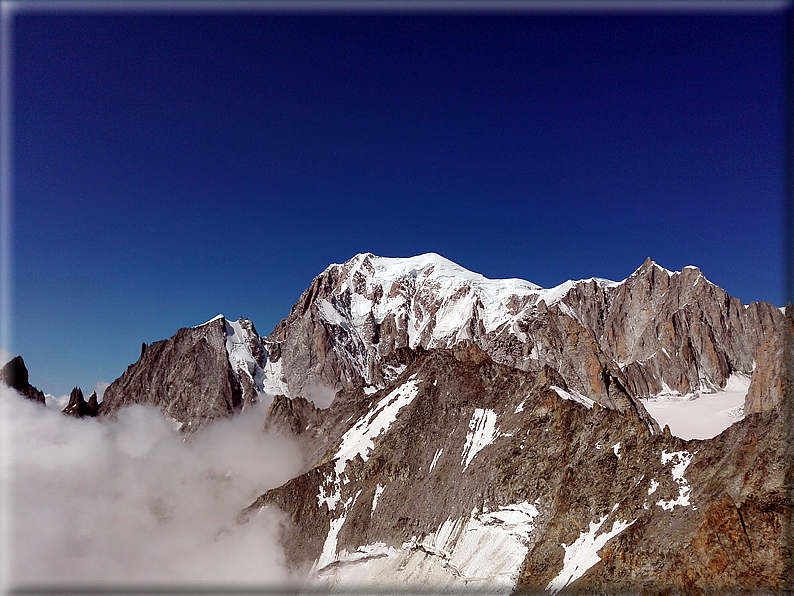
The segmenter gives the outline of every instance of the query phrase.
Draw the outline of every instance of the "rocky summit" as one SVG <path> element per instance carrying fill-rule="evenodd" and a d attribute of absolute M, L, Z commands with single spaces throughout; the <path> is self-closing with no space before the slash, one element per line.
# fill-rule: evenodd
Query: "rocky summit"
<path fill-rule="evenodd" d="M 170 339 L 142 346 L 140 358 L 106 389 L 99 410 L 100 416 L 111 416 L 120 408 L 132 402 L 156 406 L 180 428 L 189 433 L 219 417 L 227 417 L 258 400 L 264 391 L 263 368 L 267 359 L 262 342 L 250 320 L 228 321 L 220 315 L 197 327 L 181 329 Z"/>
<path fill-rule="evenodd" d="M 16 356 L 6 363 L 0 371 L 0 380 L 9 387 L 14 389 L 32 401 L 45 405 L 45 396 L 43 392 L 30 384 L 29 379 L 29 373 L 22 356 Z"/>
<path fill-rule="evenodd" d="M 131 402 L 155 405 L 188 435 L 219 417 L 227 417 L 262 399 L 272 400 L 263 428 L 295 437 L 305 452 L 305 473 L 260 496 L 238 516 L 241 525 L 263 508 L 278 508 L 288 515 L 281 537 L 288 565 L 335 591 L 364 588 L 566 593 L 720 594 L 729 591 L 783 594 L 789 584 L 790 404 L 794 313 L 760 301 L 746 306 L 712 283 L 695 266 L 672 272 L 649 260 L 620 282 L 596 278 L 568 282 L 546 289 L 520 279 L 490 280 L 433 253 L 405 259 L 378 257 L 368 253 L 329 267 L 314 279 L 288 314 L 268 336 L 259 336 L 250 320 L 219 317 L 143 348 L 139 360 L 106 389 L 98 414 L 107 418 Z M 685 440 L 658 424 L 642 404 L 646 398 L 701 399 L 726 389 L 737 377 L 750 380 L 743 412 L 716 437 Z M 317 396 L 334 396 L 329 405 Z"/>
<path fill-rule="evenodd" d="M 627 409 L 635 398 L 669 392 L 683 394 L 721 389 L 733 372 L 752 374 L 757 349 L 782 322 L 782 312 L 769 303 L 755 302 L 747 306 L 707 280 L 697 267 L 688 267 L 680 272 L 670 272 L 649 259 L 622 283 L 596 278 L 566 282 L 548 290 L 519 279 L 491 280 L 470 272 L 434 253 L 408 259 L 389 259 L 362 253 L 342 265 L 331 265 L 310 284 L 290 313 L 265 340 L 272 357 L 268 365 L 285 395 L 298 395 L 318 384 L 338 388 L 362 381 L 376 386 L 387 382 L 389 371 L 382 361 L 398 347 L 449 348 L 464 339 L 477 344 L 495 361 L 525 370 L 536 370 L 546 364 L 558 369 L 572 387 L 600 403 Z"/>

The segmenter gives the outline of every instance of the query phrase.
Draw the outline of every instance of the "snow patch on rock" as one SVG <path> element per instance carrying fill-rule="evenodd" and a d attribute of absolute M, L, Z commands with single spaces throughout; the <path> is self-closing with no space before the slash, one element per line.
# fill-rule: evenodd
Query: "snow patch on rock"
<path fill-rule="evenodd" d="M 567 391 L 555 386 L 550 386 L 561 398 L 579 403 L 591 410 L 595 401 L 576 391 Z"/>
<path fill-rule="evenodd" d="M 615 520 L 610 531 L 599 534 L 599 530 L 609 516 L 605 515 L 597 522 L 589 522 L 589 531 L 581 533 L 575 542 L 569 545 L 561 544 L 565 550 L 563 567 L 559 574 L 546 586 L 546 590 L 555 594 L 582 576 L 589 569 L 601 560 L 597 552 L 610 540 L 634 523 L 636 519 L 630 522 L 626 521 Z"/>
<path fill-rule="evenodd" d="M 497 438 L 498 434 L 496 430 L 496 414 L 493 410 L 476 408 L 469 423 L 469 429 L 462 454 L 461 464 L 465 471 L 477 453 L 490 444 Z"/>
<path fill-rule="evenodd" d="M 343 514 L 338 518 L 331 520 L 329 532 L 324 543 L 322 553 L 312 568 L 312 572 L 319 570 L 336 561 L 337 557 L 336 551 L 339 532 L 344 524 L 347 514 L 351 509 L 361 492 L 360 489 L 355 496 L 349 498 L 345 503 Z"/>
<path fill-rule="evenodd" d="M 412 379 L 401 385 L 381 399 L 369 414 L 363 417 L 349 430 L 343 435 L 341 444 L 335 456 L 337 476 L 342 474 L 348 461 L 360 456 L 365 461 L 369 458 L 368 451 L 374 447 L 374 439 L 389 428 L 396 418 L 399 411 L 410 403 L 417 396 L 419 381 Z"/>
<path fill-rule="evenodd" d="M 335 534 L 326 541 L 328 548 L 323 561 L 338 561 L 340 564 L 322 569 L 318 564 L 319 578 L 342 587 L 364 585 L 376 592 L 378 587 L 389 588 L 396 586 L 431 586 L 435 589 L 451 590 L 453 594 L 456 588 L 479 591 L 490 594 L 511 594 L 528 548 L 528 540 L 534 528 L 534 519 L 538 514 L 537 508 L 528 502 L 499 506 L 497 511 L 477 515 L 474 511 L 470 518 L 446 519 L 436 531 L 419 538 L 415 536 L 399 548 L 389 547 L 381 543 L 360 546 L 352 554 L 345 551 L 331 559 L 331 544 L 335 544 Z"/>
<path fill-rule="evenodd" d="M 657 503 L 662 509 L 672 511 L 676 505 L 685 506 L 690 506 L 689 498 L 691 490 L 688 482 L 684 476 L 684 472 L 691 462 L 694 454 L 691 454 L 687 451 L 668 452 L 663 450 L 661 456 L 661 462 L 663 466 L 674 459 L 678 460 L 672 469 L 673 480 L 679 485 L 679 496 L 675 499 L 666 500 L 662 499 Z"/>
<path fill-rule="evenodd" d="M 432 472 L 438 461 L 443 451 L 443 448 L 439 448 L 435 453 L 429 469 L 428 473 Z"/>
<path fill-rule="evenodd" d="M 372 502 L 371 515 L 373 514 L 376 507 L 379 499 L 386 487 L 387 486 L 378 484 L 376 487 Z"/>
<path fill-rule="evenodd" d="M 320 491 L 318 495 L 318 506 L 326 505 L 330 511 L 334 511 L 341 500 L 341 486 L 334 474 L 325 475 L 324 481 L 320 486 Z"/>
<path fill-rule="evenodd" d="M 236 321 L 225 320 L 226 350 L 232 370 L 235 375 L 246 374 L 250 379 L 259 394 L 264 393 L 264 373 L 252 351 L 252 342 L 260 343 L 260 339 L 255 333 L 243 326 L 243 318 Z"/>

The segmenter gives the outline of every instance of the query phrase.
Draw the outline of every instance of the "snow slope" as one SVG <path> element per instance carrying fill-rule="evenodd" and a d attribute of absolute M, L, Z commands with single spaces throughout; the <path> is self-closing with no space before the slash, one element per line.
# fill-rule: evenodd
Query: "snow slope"
<path fill-rule="evenodd" d="M 469 518 L 448 519 L 435 531 L 420 538 L 415 536 L 400 547 L 387 546 L 381 543 L 368 544 L 351 553 L 344 550 L 335 557 L 323 556 L 315 567 L 319 581 L 334 592 L 350 593 L 350 586 L 364 586 L 374 593 L 396 589 L 398 593 L 404 593 L 406 585 L 426 587 L 433 591 L 455 593 L 456 589 L 468 593 L 509 594 L 513 591 L 516 578 L 528 550 L 528 542 L 535 526 L 534 519 L 539 513 L 535 505 L 526 502 L 498 507 L 496 511 L 479 513 L 474 510 Z M 329 540 L 336 540 L 329 532 Z M 332 533 L 336 529 L 332 521 Z"/>
<path fill-rule="evenodd" d="M 683 396 L 671 395 L 662 395 L 655 398 L 641 400 L 646 409 L 662 428 L 668 424 L 672 434 L 684 439 L 706 439 L 715 437 L 743 417 L 743 405 L 751 379 L 744 375 L 734 374 L 729 380 L 725 390 L 710 394 L 691 394 Z"/>
<path fill-rule="evenodd" d="M 379 325 L 391 313 L 404 313 L 411 347 L 419 346 L 426 330 L 431 330 L 430 341 L 423 347 L 447 347 L 463 339 L 472 339 L 466 329 L 474 317 L 482 322 L 486 332 L 491 332 L 506 324 L 511 325 L 524 317 L 528 309 L 542 300 L 549 306 L 558 302 L 579 282 L 570 280 L 550 289 L 544 289 L 534 283 L 517 278 L 491 279 L 466 269 L 434 252 L 408 258 L 386 258 L 363 252 L 344 264 L 332 264 L 327 270 L 338 269 L 342 276 L 342 283 L 334 293 L 340 296 L 349 292 L 350 302 L 321 300 L 320 312 L 328 322 L 361 332 L 373 321 Z M 600 285 L 617 285 L 609 280 L 590 278 Z"/>

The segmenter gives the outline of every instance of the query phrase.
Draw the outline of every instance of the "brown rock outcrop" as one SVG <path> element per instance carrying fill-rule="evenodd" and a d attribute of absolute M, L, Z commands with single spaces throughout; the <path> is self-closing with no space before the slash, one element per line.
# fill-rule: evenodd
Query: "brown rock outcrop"
<path fill-rule="evenodd" d="M 652 434 L 637 412 L 619 412 L 567 398 L 565 380 L 556 370 L 523 371 L 495 363 L 476 347 L 463 344 L 451 350 L 421 351 L 391 385 L 369 396 L 360 389 L 343 389 L 328 410 L 312 410 L 312 424 L 301 432 L 315 452 L 308 472 L 260 496 L 240 517 L 241 523 L 264 506 L 278 506 L 295 522 L 283 535 L 288 562 L 296 569 L 313 570 L 344 585 L 347 570 L 361 569 L 348 577 L 366 577 L 377 586 L 389 581 L 432 589 L 441 578 L 476 588 L 498 579 L 478 576 L 478 569 L 499 569 L 499 561 L 521 545 L 525 552 L 514 571 L 519 590 L 546 590 L 567 577 L 569 548 L 589 549 L 586 537 L 617 529 L 580 571 L 571 574 L 565 590 L 575 593 L 715 594 L 738 590 L 783 593 L 787 560 L 782 538 L 785 525 L 785 424 L 772 412 L 749 416 L 712 440 L 686 441 L 667 434 Z M 267 415 L 272 426 L 296 416 L 285 400 Z M 390 415 L 390 423 L 381 428 L 379 413 L 398 400 L 404 405 Z M 376 425 L 368 442 L 361 443 L 371 425 Z M 468 550 L 475 542 L 485 555 Z"/>
<path fill-rule="evenodd" d="M 786 308 L 785 318 L 783 322 L 774 333 L 769 336 L 758 349 L 756 357 L 756 364 L 745 400 L 744 408 L 745 414 L 749 414 L 774 410 L 784 403 L 786 396 L 791 396 L 794 391 L 794 307 L 790 302 Z M 789 406 L 794 406 L 794 401 Z"/>
<path fill-rule="evenodd" d="M 127 368 L 124 374 L 106 389 L 100 409 L 101 416 L 112 416 L 123 406 L 134 403 L 153 405 L 161 409 L 164 415 L 180 423 L 183 431 L 191 432 L 215 418 L 229 416 L 257 398 L 251 387 L 242 385 L 239 372 L 232 369 L 226 345 L 228 333 L 225 319 L 220 317 L 197 327 L 180 329 L 172 338 L 154 343 L 145 347 L 139 360 Z"/>

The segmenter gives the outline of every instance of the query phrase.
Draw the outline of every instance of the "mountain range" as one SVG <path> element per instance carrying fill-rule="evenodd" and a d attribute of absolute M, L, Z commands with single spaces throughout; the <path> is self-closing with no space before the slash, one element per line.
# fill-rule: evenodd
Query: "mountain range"
<path fill-rule="evenodd" d="M 261 337 L 250 320 L 218 317 L 142 348 L 140 358 L 106 389 L 100 405 L 74 394 L 70 413 L 108 418 L 132 402 L 157 406 L 187 438 L 217 418 L 232 416 L 260 401 L 271 400 L 263 429 L 293 436 L 305 450 L 305 472 L 256 499 L 236 520 L 242 525 L 264 507 L 280 508 L 291 521 L 283 528 L 282 543 L 289 567 L 341 592 L 353 586 L 409 586 L 507 593 L 522 589 L 592 593 L 703 594 L 735 590 L 782 594 L 789 585 L 790 394 L 794 311 L 759 301 L 746 305 L 707 280 L 696 266 L 670 272 L 649 259 L 622 282 L 592 278 L 545 289 L 521 279 L 490 280 L 433 253 L 410 258 L 384 258 L 365 253 L 321 272 L 270 334 Z M 741 417 L 716 437 L 684 440 L 658 424 L 642 403 L 661 396 L 691 400 L 723 390 L 737 377 L 750 379 Z"/>

